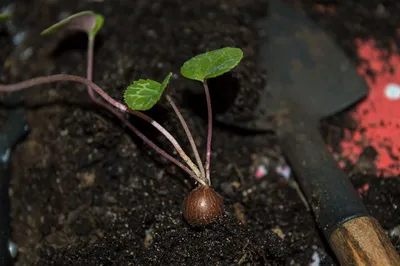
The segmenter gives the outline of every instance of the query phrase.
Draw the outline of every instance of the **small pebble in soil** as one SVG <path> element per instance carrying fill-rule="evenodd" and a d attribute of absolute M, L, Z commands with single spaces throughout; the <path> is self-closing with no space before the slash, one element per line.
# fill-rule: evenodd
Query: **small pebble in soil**
<path fill-rule="evenodd" d="M 18 253 L 18 248 L 16 244 L 15 242 L 14 244 L 14 242 L 10 240 L 8 244 L 8 246 L 9 252 L 12 258 L 16 258 Z"/>
<path fill-rule="evenodd" d="M 392 239 L 393 238 L 397 237 L 399 240 L 400 242 L 400 225 L 397 226 L 389 230 L 389 235 Z"/>
<path fill-rule="evenodd" d="M 319 256 L 318 252 L 314 251 L 313 256 L 312 254 L 312 258 L 313 262 L 308 266 L 319 266 L 321 261 Z"/>
<path fill-rule="evenodd" d="M 278 165 L 275 170 L 278 174 L 282 176 L 285 180 L 288 180 L 290 178 L 291 174 L 291 168 L 287 165 Z"/>
<path fill-rule="evenodd" d="M 268 173 L 268 169 L 264 166 L 266 165 L 259 165 L 256 170 L 255 175 L 256 179 L 260 179 L 267 175 Z"/>

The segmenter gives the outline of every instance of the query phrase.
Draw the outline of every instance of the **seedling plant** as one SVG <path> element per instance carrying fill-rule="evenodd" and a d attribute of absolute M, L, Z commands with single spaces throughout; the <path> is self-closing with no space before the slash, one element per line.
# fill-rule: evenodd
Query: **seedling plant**
<path fill-rule="evenodd" d="M 161 125 L 143 112 L 152 108 L 161 98 L 170 81 L 172 73 L 168 74 L 161 83 L 150 79 L 140 79 L 132 82 L 127 88 L 124 94 L 124 103 L 118 102 L 92 81 L 94 49 L 95 36 L 104 23 L 104 17 L 91 11 L 85 11 L 73 15 L 55 24 L 42 32 L 42 36 L 65 30 L 76 30 L 85 31 L 88 36 L 87 65 L 86 78 L 72 75 L 62 74 L 38 77 L 18 83 L 6 85 L 0 85 L 0 92 L 13 92 L 48 83 L 67 81 L 71 81 L 85 84 L 90 98 L 93 102 L 109 111 L 114 115 L 148 145 L 183 170 L 197 182 L 198 186 L 188 194 L 183 203 L 183 213 L 185 218 L 190 224 L 200 226 L 207 225 L 223 214 L 224 210 L 222 197 L 211 188 L 210 168 L 212 131 L 212 111 L 211 100 L 207 80 L 221 75 L 236 67 L 243 57 L 242 49 L 229 47 L 219 49 L 198 55 L 185 62 L 180 70 L 181 74 L 189 79 L 201 82 L 204 88 L 207 106 L 208 124 L 205 163 L 203 163 L 190 130 L 182 114 L 170 95 L 165 92 L 165 97 L 178 118 L 189 141 L 196 163 L 186 153 L 175 138 Z M 144 135 L 125 118 L 126 113 L 134 115 L 148 122 L 167 138 L 183 161 L 183 163 L 158 146 Z M 97 96 L 103 98 L 98 100 Z"/>
<path fill-rule="evenodd" d="M 8 13 L 0 13 L 0 23 L 3 22 L 5 22 L 11 18 L 11 15 Z"/>

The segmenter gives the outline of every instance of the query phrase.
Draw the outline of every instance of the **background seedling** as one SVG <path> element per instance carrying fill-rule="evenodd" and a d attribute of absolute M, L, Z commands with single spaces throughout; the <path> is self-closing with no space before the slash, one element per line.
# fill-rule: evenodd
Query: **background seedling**
<path fill-rule="evenodd" d="M 82 31 L 88 34 L 87 57 L 87 65 L 86 76 L 87 80 L 92 81 L 93 77 L 94 46 L 95 42 L 95 38 L 98 32 L 102 27 L 104 23 L 104 18 L 103 16 L 92 11 L 83 11 L 72 15 L 66 18 L 44 30 L 41 34 L 43 36 L 54 34 L 58 32 L 65 31 Z M 96 98 L 95 94 L 90 86 L 88 86 L 87 89 L 90 99 L 96 104 L 105 109 L 114 115 L 129 128 L 133 127 L 129 122 L 123 115 L 113 108 L 100 100 Z"/>
<path fill-rule="evenodd" d="M 86 32 L 88 36 L 87 69 L 87 79 L 91 81 L 93 73 L 93 67 L 94 47 L 95 37 L 98 32 L 102 27 L 104 23 L 104 18 L 102 15 L 94 13 L 93 11 L 83 11 L 70 16 L 66 18 L 46 29 L 40 34 L 44 36 L 52 34 L 63 30 L 76 31 L 82 31 Z M 89 86 L 88 88 L 89 94 L 92 99 L 96 102 L 93 92 Z"/>
<path fill-rule="evenodd" d="M 126 90 L 124 95 L 125 105 L 115 100 L 96 84 L 92 82 L 92 69 L 94 37 L 103 24 L 103 17 L 90 11 L 85 11 L 69 17 L 42 32 L 43 36 L 63 29 L 74 29 L 85 30 L 88 34 L 89 43 L 88 48 L 88 57 L 87 78 L 62 74 L 44 77 L 39 77 L 19 83 L 8 85 L 0 85 L 0 91 L 5 92 L 17 91 L 42 84 L 63 81 L 73 81 L 87 85 L 89 94 L 92 100 L 113 113 L 122 121 L 137 135 L 151 147 L 181 168 L 197 181 L 199 186 L 191 192 L 184 200 L 184 216 L 189 223 L 195 225 L 205 225 L 213 221 L 217 217 L 223 214 L 223 201 L 221 196 L 211 188 L 210 169 L 211 142 L 212 136 L 212 110 L 209 89 L 207 85 L 207 79 L 215 77 L 229 71 L 239 63 L 243 56 L 242 50 L 235 48 L 224 48 L 199 55 L 185 62 L 181 69 L 182 75 L 190 79 L 202 81 L 205 91 L 208 114 L 208 128 L 206 158 L 206 162 L 204 167 L 190 131 L 182 115 L 170 96 L 166 95 L 167 100 L 178 117 L 188 138 L 196 158 L 197 166 L 183 150 L 176 139 L 163 127 L 157 122 L 142 112 L 151 108 L 159 101 L 165 89 L 168 85 L 172 73 L 169 73 L 162 83 L 150 79 L 134 81 Z M 132 114 L 148 122 L 162 133 L 172 144 L 187 166 L 178 161 L 151 141 L 125 119 L 119 111 Z M 96 99 L 93 91 L 100 95 L 109 105 Z"/>
<path fill-rule="evenodd" d="M 70 16 L 51 26 L 43 31 L 42 31 L 41 35 L 45 35 L 52 34 L 58 32 L 62 30 L 80 30 L 88 33 L 90 37 L 94 38 L 97 33 L 102 27 L 104 22 L 104 18 L 102 15 L 94 13 L 93 11 L 84 11 L 77 13 Z"/>
<path fill-rule="evenodd" d="M 0 16 L 0 24 L 1 22 L 5 22 L 7 21 L 11 18 L 11 14 L 7 13 L 1 13 Z"/>
<path fill-rule="evenodd" d="M 83 31 L 87 33 L 88 37 L 87 60 L 87 69 L 86 78 L 90 81 L 92 81 L 93 71 L 94 49 L 95 37 L 98 31 L 100 30 L 104 23 L 104 19 L 102 15 L 94 13 L 93 11 L 83 11 L 70 16 L 42 31 L 41 35 L 44 36 L 56 33 L 62 31 Z M 119 113 L 115 113 L 106 105 L 95 97 L 93 90 L 88 86 L 88 93 L 93 102 L 105 108 L 113 113 L 118 117 L 121 116 Z"/>
<path fill-rule="evenodd" d="M 96 36 L 98 32 L 102 27 L 104 23 L 104 18 L 103 16 L 92 11 L 82 11 L 66 18 L 44 30 L 41 34 L 43 36 L 54 34 L 63 31 L 82 31 L 88 34 L 87 57 L 86 79 L 91 82 L 93 78 L 94 45 Z M 136 134 L 140 132 L 125 118 L 123 114 L 109 105 L 96 98 L 96 97 L 91 86 L 87 86 L 87 90 L 90 98 L 93 102 L 111 113 Z M 140 137 L 153 148 L 162 154 L 170 160 L 173 160 L 172 156 L 163 153 L 159 147 L 158 147 L 144 136 Z"/>

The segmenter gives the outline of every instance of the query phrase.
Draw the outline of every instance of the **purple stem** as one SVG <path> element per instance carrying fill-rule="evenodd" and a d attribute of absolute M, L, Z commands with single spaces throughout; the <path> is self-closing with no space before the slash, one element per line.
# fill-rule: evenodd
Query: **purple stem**
<path fill-rule="evenodd" d="M 185 161 L 195 174 L 199 177 L 201 176 L 200 170 L 198 168 L 184 151 L 174 137 L 163 127 L 157 122 L 145 114 L 135 110 L 129 109 L 128 112 L 148 122 L 158 130 L 169 140 L 183 160 Z M 206 184 L 203 180 L 202 184 Z"/>
<path fill-rule="evenodd" d="M 88 34 L 88 42 L 87 63 L 87 80 L 92 81 L 93 74 L 94 43 L 95 37 L 91 35 Z M 126 120 L 123 115 L 100 100 L 97 99 L 95 95 L 91 86 L 87 86 L 88 93 L 92 101 L 96 104 L 104 108 L 113 114 L 118 118 L 125 124 L 128 126 L 129 121 Z"/>
<path fill-rule="evenodd" d="M 94 36 L 90 35 L 88 35 L 88 43 L 87 62 L 87 79 L 90 81 L 92 81 L 93 71 L 93 61 L 94 55 L 93 57 L 94 51 L 94 40 L 95 40 Z M 88 87 L 88 91 L 91 98 L 94 98 L 94 94 L 93 91 L 89 85 Z"/>
<path fill-rule="evenodd" d="M 198 151 L 194 140 L 190 130 L 183 116 L 176 105 L 171 97 L 167 94 L 166 93 L 166 98 L 169 103 L 173 109 L 178 118 L 179 119 L 182 126 L 189 141 L 192 148 L 192 150 L 195 156 L 198 167 L 200 170 L 202 179 L 203 178 L 205 178 L 205 171 Z"/>
<path fill-rule="evenodd" d="M 207 104 L 208 118 L 208 132 L 207 137 L 206 156 L 206 165 L 205 163 L 206 178 L 208 182 L 209 185 L 211 185 L 210 174 L 210 165 L 211 151 L 212 131 L 212 112 L 211 99 L 209 90 L 206 79 L 205 81 L 204 79 L 203 83 L 205 91 L 206 100 Z"/>
<path fill-rule="evenodd" d="M 122 104 L 115 100 L 96 84 L 82 77 L 71 75 L 60 74 L 44 77 L 39 77 L 18 83 L 7 85 L 0 85 L 0 92 L 12 92 L 22 90 L 31 87 L 43 84 L 50 83 L 65 81 L 71 81 L 85 84 L 95 91 L 104 99 L 112 105 L 120 110 L 124 112 L 128 112 L 132 111 L 126 106 Z M 106 105 L 102 105 L 108 110 L 114 114 L 123 121 L 126 121 L 126 125 L 147 144 L 163 156 L 171 161 L 181 168 L 186 172 L 198 182 L 204 185 L 204 181 L 199 178 L 197 174 L 185 166 L 170 155 L 160 148 L 145 136 L 131 124 L 123 118 L 123 116 L 114 109 Z M 145 117 L 150 118 L 143 114 L 141 114 Z M 160 132 L 164 134 L 166 132 Z M 144 119 L 143 117 L 140 118 Z"/>
<path fill-rule="evenodd" d="M 201 174 L 198 168 L 187 155 L 173 136 L 163 127 L 153 119 L 140 112 L 132 110 L 128 108 L 122 111 L 127 111 L 131 113 L 148 122 L 161 132 L 172 144 L 182 158 L 184 160 L 197 176 L 200 176 Z M 89 34 L 88 39 L 88 44 L 87 67 L 87 79 L 92 82 L 93 65 L 94 43 L 95 37 Z M 88 93 L 92 101 L 113 113 L 115 115 L 123 122 L 127 124 L 128 121 L 123 117 L 123 115 L 112 108 L 105 103 L 97 99 L 93 92 L 92 88 L 88 85 Z M 109 102 L 115 106 L 116 105 L 106 99 Z M 121 109 L 120 107 L 116 106 L 116 107 Z"/>
<path fill-rule="evenodd" d="M 168 131 L 167 131 L 160 125 L 155 121 L 149 117 L 139 112 L 132 112 L 130 109 L 129 111 L 133 114 L 147 121 L 157 128 L 160 132 L 166 136 L 171 142 L 185 161 L 187 163 L 197 176 L 200 175 L 199 170 L 195 167 L 193 168 L 194 164 L 190 159 L 184 152 L 183 150 L 177 142 Z M 129 122 L 123 115 L 116 110 L 100 100 L 97 99 L 95 95 L 91 86 L 87 86 L 89 95 L 92 101 L 98 105 L 104 108 L 113 114 L 121 120 L 124 124 L 130 128 L 134 126 L 129 123 Z M 88 42 L 87 65 L 87 80 L 92 81 L 93 72 L 94 44 L 95 37 L 89 34 L 88 38 Z"/>

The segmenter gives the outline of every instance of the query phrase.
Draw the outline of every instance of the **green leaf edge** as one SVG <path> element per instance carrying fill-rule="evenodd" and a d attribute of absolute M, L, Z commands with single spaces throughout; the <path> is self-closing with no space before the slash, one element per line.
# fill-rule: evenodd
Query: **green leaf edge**
<path fill-rule="evenodd" d="M 96 18 L 96 23 L 93 29 L 92 30 L 87 32 L 88 36 L 94 37 L 104 24 L 104 18 L 103 16 L 92 11 L 83 11 L 72 15 L 54 24 L 46 29 L 42 31 L 40 35 L 43 36 L 52 34 L 56 32 L 61 28 L 67 23 L 77 17 L 84 15 L 94 15 Z"/>
<path fill-rule="evenodd" d="M 169 81 L 173 74 L 171 71 L 164 79 L 162 83 L 149 79 L 140 79 L 132 82 L 132 84 L 128 86 L 128 87 L 125 91 L 124 96 L 124 101 L 128 106 L 130 109 L 138 111 L 145 111 L 150 109 L 156 104 L 157 104 L 161 97 L 165 89 L 168 85 Z M 127 100 L 128 95 L 127 94 L 129 87 L 134 86 L 136 84 L 142 81 L 151 81 L 159 84 L 160 88 L 159 89 L 159 93 L 157 98 L 155 102 L 148 108 L 133 108 L 133 106 L 130 106 L 130 105 Z"/>
<path fill-rule="evenodd" d="M 0 16 L 0 22 L 4 22 L 8 21 L 11 17 L 11 14 L 7 13 L 1 13 Z"/>
<path fill-rule="evenodd" d="M 97 33 L 102 27 L 104 23 L 104 17 L 102 15 L 98 14 L 96 14 L 96 22 L 95 26 L 89 34 L 91 37 L 94 37 Z"/>
<path fill-rule="evenodd" d="M 196 80 L 202 82 L 206 81 L 205 80 L 219 76 L 230 71 L 234 68 L 239 64 L 243 57 L 243 53 L 242 49 L 235 47 L 224 47 L 222 48 L 221 48 L 209 51 L 195 56 L 186 61 L 182 66 L 180 70 L 181 70 L 181 74 L 185 77 L 192 80 Z M 240 51 L 241 56 L 237 63 L 233 67 L 226 71 L 217 75 L 210 75 L 206 76 L 202 79 L 199 79 L 193 78 L 187 75 L 183 70 L 183 69 L 185 65 L 186 64 L 193 59 L 199 57 L 199 56 L 203 56 L 208 53 L 214 52 L 219 50 L 228 49 L 233 49 L 237 51 Z"/>

